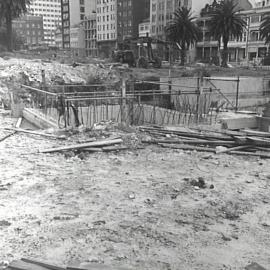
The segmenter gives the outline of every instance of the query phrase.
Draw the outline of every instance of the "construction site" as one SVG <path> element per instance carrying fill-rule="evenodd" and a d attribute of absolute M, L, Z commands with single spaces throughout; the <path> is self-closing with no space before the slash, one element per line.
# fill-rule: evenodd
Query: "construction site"
<path fill-rule="evenodd" d="M 184 67 L 167 63 L 153 63 L 137 68 L 127 64 L 121 55 L 118 63 L 99 59 L 80 62 L 73 59 L 15 54 L 0 56 L 0 96 L 1 100 L 0 123 L 1 172 L 0 187 L 0 269 L 38 269 L 43 270 L 80 269 L 233 270 L 269 269 L 270 263 L 270 166 L 270 78 L 268 69 L 240 68 L 233 67 L 228 69 L 210 66 L 192 65 Z"/>

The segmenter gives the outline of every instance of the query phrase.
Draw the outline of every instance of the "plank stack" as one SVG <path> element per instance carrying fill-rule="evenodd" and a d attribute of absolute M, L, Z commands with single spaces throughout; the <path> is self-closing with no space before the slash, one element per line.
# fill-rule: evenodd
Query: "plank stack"
<path fill-rule="evenodd" d="M 143 140 L 142 143 L 156 144 L 162 147 L 187 150 L 193 150 L 220 154 L 224 153 L 248 156 L 255 156 L 263 158 L 270 158 L 270 133 L 251 130 L 234 131 L 226 130 L 211 130 L 195 128 L 194 129 L 180 128 L 168 128 L 153 126 L 154 127 L 141 126 L 140 131 L 148 133 L 151 137 L 151 139 Z"/>

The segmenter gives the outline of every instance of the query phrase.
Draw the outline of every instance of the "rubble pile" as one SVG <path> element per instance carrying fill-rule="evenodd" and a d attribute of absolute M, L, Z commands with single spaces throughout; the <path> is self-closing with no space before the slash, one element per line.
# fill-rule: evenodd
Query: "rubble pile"
<path fill-rule="evenodd" d="M 44 70 L 45 74 L 46 83 L 48 86 L 58 84 L 87 84 L 90 78 L 93 80 L 97 80 L 105 82 L 112 81 L 116 79 L 116 75 L 114 71 L 104 66 L 97 65 L 93 64 L 85 65 L 79 65 L 75 67 L 71 66 L 72 65 L 61 64 L 57 62 L 44 62 L 40 60 L 14 59 L 16 58 L 5 60 L 2 58 L 0 58 L 0 77 L 2 81 L 8 82 L 21 83 L 33 86 L 38 85 L 42 82 L 42 78 L 41 71 Z"/>

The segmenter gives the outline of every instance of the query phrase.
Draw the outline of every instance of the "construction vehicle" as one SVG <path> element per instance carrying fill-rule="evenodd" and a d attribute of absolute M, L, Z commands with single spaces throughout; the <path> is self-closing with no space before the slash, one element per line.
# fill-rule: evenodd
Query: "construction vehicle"
<path fill-rule="evenodd" d="M 139 40 L 137 40 L 137 43 L 139 47 L 139 57 L 137 63 L 137 67 L 142 68 L 148 68 L 150 64 L 151 65 L 155 68 L 161 68 L 162 64 L 162 63 L 161 59 L 157 56 L 154 56 L 152 45 L 153 41 L 157 44 L 157 40 L 153 40 L 153 39 L 147 35 L 146 37 L 139 38 Z M 142 51 L 145 50 L 145 46 L 146 48 L 146 52 L 144 55 L 146 56 L 142 56 Z M 146 43 L 146 47 L 145 45 Z"/>
<path fill-rule="evenodd" d="M 155 68 L 161 68 L 162 64 L 161 60 L 158 56 L 154 56 L 152 45 L 153 42 L 157 43 L 158 41 L 153 39 L 147 35 L 146 37 L 142 37 L 137 39 L 133 39 L 129 38 L 125 40 L 124 41 L 123 43 L 125 48 L 129 47 L 129 50 L 119 50 L 113 51 L 112 56 L 113 60 L 118 62 L 125 63 L 129 64 L 129 66 L 136 66 L 139 68 L 147 68 L 151 65 Z M 136 59 L 134 50 L 131 50 L 132 45 L 136 45 L 138 48 L 138 54 L 137 61 L 134 59 Z"/>
<path fill-rule="evenodd" d="M 114 61 L 122 63 L 126 63 L 127 64 L 131 67 L 136 67 L 136 62 L 134 54 L 132 50 L 116 50 L 112 52 L 112 57 Z"/>

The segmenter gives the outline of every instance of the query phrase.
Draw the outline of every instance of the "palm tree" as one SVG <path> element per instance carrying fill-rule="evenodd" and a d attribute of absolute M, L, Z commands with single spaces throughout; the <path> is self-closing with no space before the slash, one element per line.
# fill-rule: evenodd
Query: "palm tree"
<path fill-rule="evenodd" d="M 264 14 L 260 27 L 260 37 L 263 39 L 265 39 L 265 43 L 268 44 L 270 43 L 270 14 L 266 14 L 265 16 Z"/>
<path fill-rule="evenodd" d="M 209 31 L 217 41 L 218 40 L 219 44 L 223 43 L 222 62 L 220 66 L 227 67 L 228 51 L 228 43 L 230 38 L 239 38 L 241 37 L 246 26 L 246 22 L 242 18 L 238 12 L 237 7 L 237 3 L 233 0 L 223 0 L 209 13 L 210 19 L 210 24 Z"/>
<path fill-rule="evenodd" d="M 13 49 L 12 34 L 12 20 L 15 18 L 19 17 L 19 16 L 27 11 L 27 8 L 31 1 L 32 0 L 0 0 L 0 18 L 3 18 L 3 20 L 6 26 L 7 40 L 7 49 L 10 51 L 14 50 Z"/>
<path fill-rule="evenodd" d="M 200 34 L 201 33 L 199 28 L 194 21 L 196 17 L 192 17 L 191 13 L 191 9 L 189 9 L 185 7 L 182 7 L 177 9 L 174 13 L 174 18 L 169 23 L 165 30 L 167 37 L 170 41 L 175 42 L 180 49 L 181 51 L 181 65 L 183 66 L 185 63 L 186 53 L 190 46 L 194 44 L 195 42 L 199 40 Z"/>

